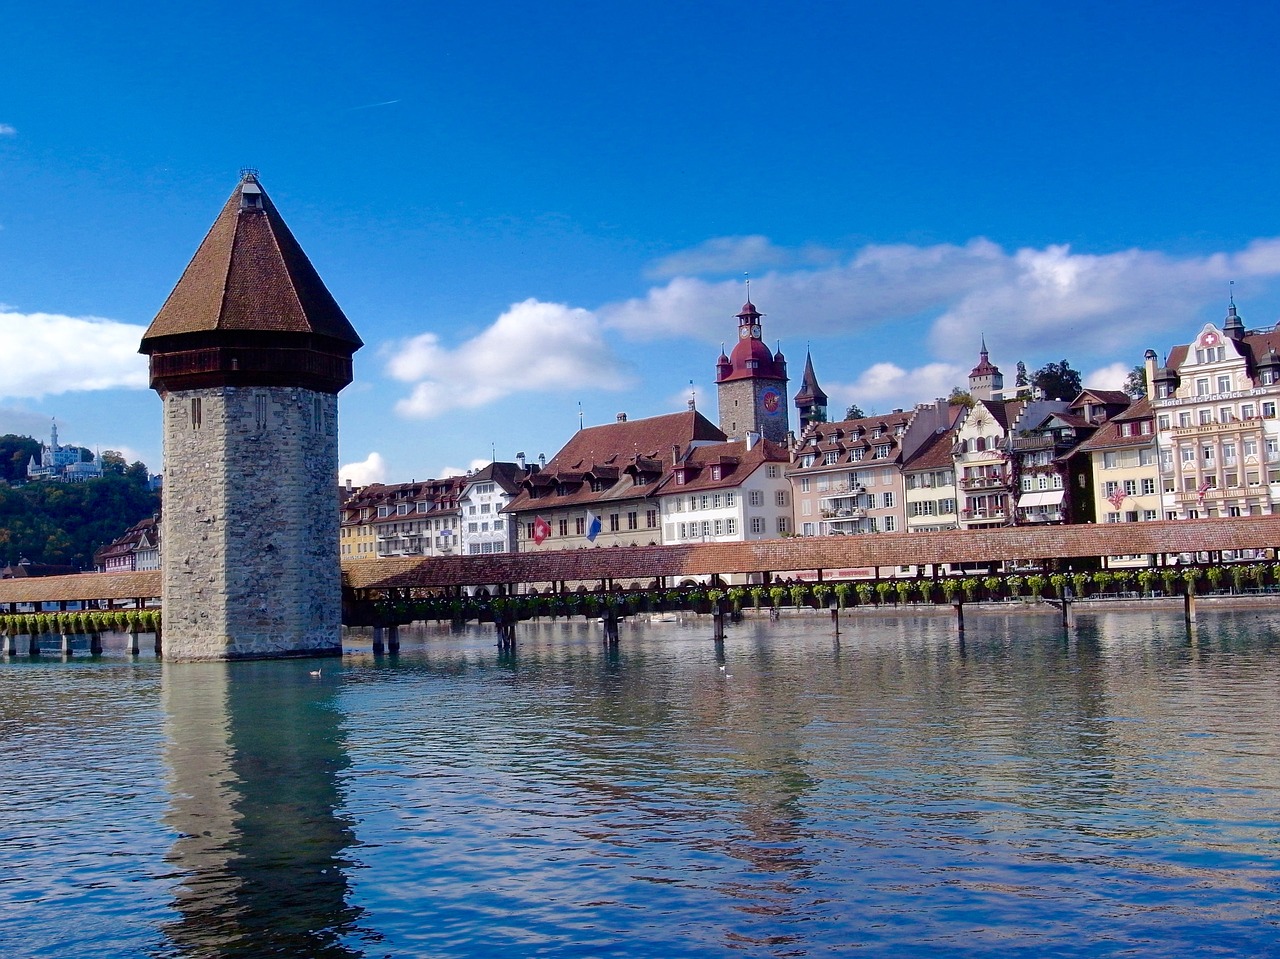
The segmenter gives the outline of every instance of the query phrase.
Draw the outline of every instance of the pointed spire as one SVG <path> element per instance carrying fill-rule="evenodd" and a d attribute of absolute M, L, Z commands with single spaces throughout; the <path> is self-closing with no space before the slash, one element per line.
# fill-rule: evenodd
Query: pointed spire
<path fill-rule="evenodd" d="M 143 336 L 139 351 L 150 356 L 151 386 L 163 394 L 172 390 L 232 385 L 296 386 L 335 394 L 353 380 L 352 354 L 364 345 L 259 183 L 256 171 L 246 170 L 170 294 Z"/>
<path fill-rule="evenodd" d="M 1229 296 L 1229 305 L 1227 315 L 1224 321 L 1223 330 L 1224 335 L 1234 341 L 1239 342 L 1245 336 L 1245 330 L 1242 320 L 1238 315 L 1236 306 L 1234 302 L 1234 281 L 1231 281 L 1231 290 Z"/>
<path fill-rule="evenodd" d="M 807 348 L 801 388 L 794 397 L 794 402 L 799 414 L 799 420 L 801 432 L 812 422 L 825 420 L 828 397 L 818 384 L 813 367 L 811 353 Z"/>
<path fill-rule="evenodd" d="M 298 333 L 325 336 L 359 348 L 360 339 L 258 181 L 256 171 L 246 170 L 176 285 L 144 335 L 144 342 L 175 334 L 240 331 Z"/>

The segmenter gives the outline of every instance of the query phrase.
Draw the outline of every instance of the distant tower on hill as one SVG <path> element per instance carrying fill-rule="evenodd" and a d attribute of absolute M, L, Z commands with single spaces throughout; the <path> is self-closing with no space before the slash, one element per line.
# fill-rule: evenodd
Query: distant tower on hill
<path fill-rule="evenodd" d="M 363 344 L 258 182 L 256 173 L 246 172 L 142 339 L 140 351 L 150 356 L 150 384 L 163 398 L 164 484 L 162 591 L 167 658 L 205 660 L 340 654 L 341 598 L 338 533 L 337 393 L 352 380 L 352 356 Z"/>
<path fill-rule="evenodd" d="M 787 377 L 785 359 L 781 352 L 771 353 L 763 342 L 760 321 L 762 315 L 748 299 L 738 316 L 738 332 L 737 341 L 730 355 L 721 354 L 718 361 L 716 381 L 718 389 L 719 427 L 729 438 L 742 438 L 748 433 L 755 433 L 775 442 L 785 442 L 789 431 L 789 413 L 786 398 Z"/>
<path fill-rule="evenodd" d="M 828 397 L 818 384 L 813 368 L 811 355 L 807 349 L 801 388 L 794 397 L 799 416 L 799 430 L 801 435 L 812 422 L 826 422 Z"/>
<path fill-rule="evenodd" d="M 983 336 L 978 364 L 971 370 L 968 378 L 970 395 L 976 400 L 991 400 L 1003 392 L 1004 384 L 1003 377 L 998 367 L 990 363 L 987 347 Z"/>

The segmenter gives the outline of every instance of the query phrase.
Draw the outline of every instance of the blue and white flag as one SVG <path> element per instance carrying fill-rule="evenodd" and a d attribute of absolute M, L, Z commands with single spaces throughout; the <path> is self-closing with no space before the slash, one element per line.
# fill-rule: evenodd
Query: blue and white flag
<path fill-rule="evenodd" d="M 586 512 L 586 537 L 589 541 L 593 542 L 601 530 L 601 522 L 599 517 L 589 510 Z"/>

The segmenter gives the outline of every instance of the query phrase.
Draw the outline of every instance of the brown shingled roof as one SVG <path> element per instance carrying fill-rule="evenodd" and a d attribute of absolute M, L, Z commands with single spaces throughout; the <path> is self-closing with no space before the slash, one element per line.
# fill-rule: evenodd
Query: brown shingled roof
<path fill-rule="evenodd" d="M 246 176 L 232 193 L 176 285 L 144 335 L 143 344 L 162 336 L 207 332 L 276 332 L 313 334 L 360 346 L 361 340 L 254 176 Z M 260 191 L 261 206 L 245 208 L 241 201 L 247 188 Z"/>
<path fill-rule="evenodd" d="M 554 498 L 550 506 L 567 506 L 644 495 L 637 491 L 633 476 L 636 471 L 626 469 L 634 463 L 661 463 L 666 470 L 673 465 L 672 447 L 682 456 L 694 441 L 724 443 L 728 437 L 696 410 L 634 420 L 623 420 L 577 431 L 543 469 L 526 480 L 527 486 L 507 507 L 508 512 L 538 508 L 542 503 L 529 497 L 528 486 L 544 488 L 563 481 L 573 488 Z M 606 490 L 594 491 L 581 480 L 587 472 L 602 479 L 618 477 L 616 482 Z M 617 467 L 621 475 L 603 467 Z"/>

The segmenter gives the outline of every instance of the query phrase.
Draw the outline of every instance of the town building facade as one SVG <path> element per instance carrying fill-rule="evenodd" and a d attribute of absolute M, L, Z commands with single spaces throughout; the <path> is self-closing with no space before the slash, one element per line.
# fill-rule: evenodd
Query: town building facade
<path fill-rule="evenodd" d="M 694 409 L 684 412 L 631 421 L 622 413 L 614 423 L 580 429 L 541 469 L 529 470 L 504 514 L 516 522 L 517 549 L 522 552 L 624 545 L 658 545 L 663 537 L 658 495 L 664 481 L 695 446 L 725 443 L 727 436 Z"/>
<path fill-rule="evenodd" d="M 662 544 L 756 540 L 788 535 L 793 531 L 791 486 L 785 475 L 790 456 L 782 445 L 750 436 L 745 439 L 690 447 L 659 484 L 658 499 L 662 521 Z"/>
<path fill-rule="evenodd" d="M 459 496 L 460 540 L 461 555 L 481 555 L 516 552 L 515 524 L 502 512 L 519 491 L 525 469 L 515 462 L 493 462 L 477 471 L 466 476 Z"/>
<path fill-rule="evenodd" d="M 1223 325 L 1205 324 L 1192 343 L 1175 346 L 1163 367 L 1157 367 L 1154 351 L 1146 353 L 1145 370 L 1154 417 L 1164 519 L 1271 514 L 1280 495 L 1280 356 L 1280 331 L 1246 331 L 1232 300 Z"/>

